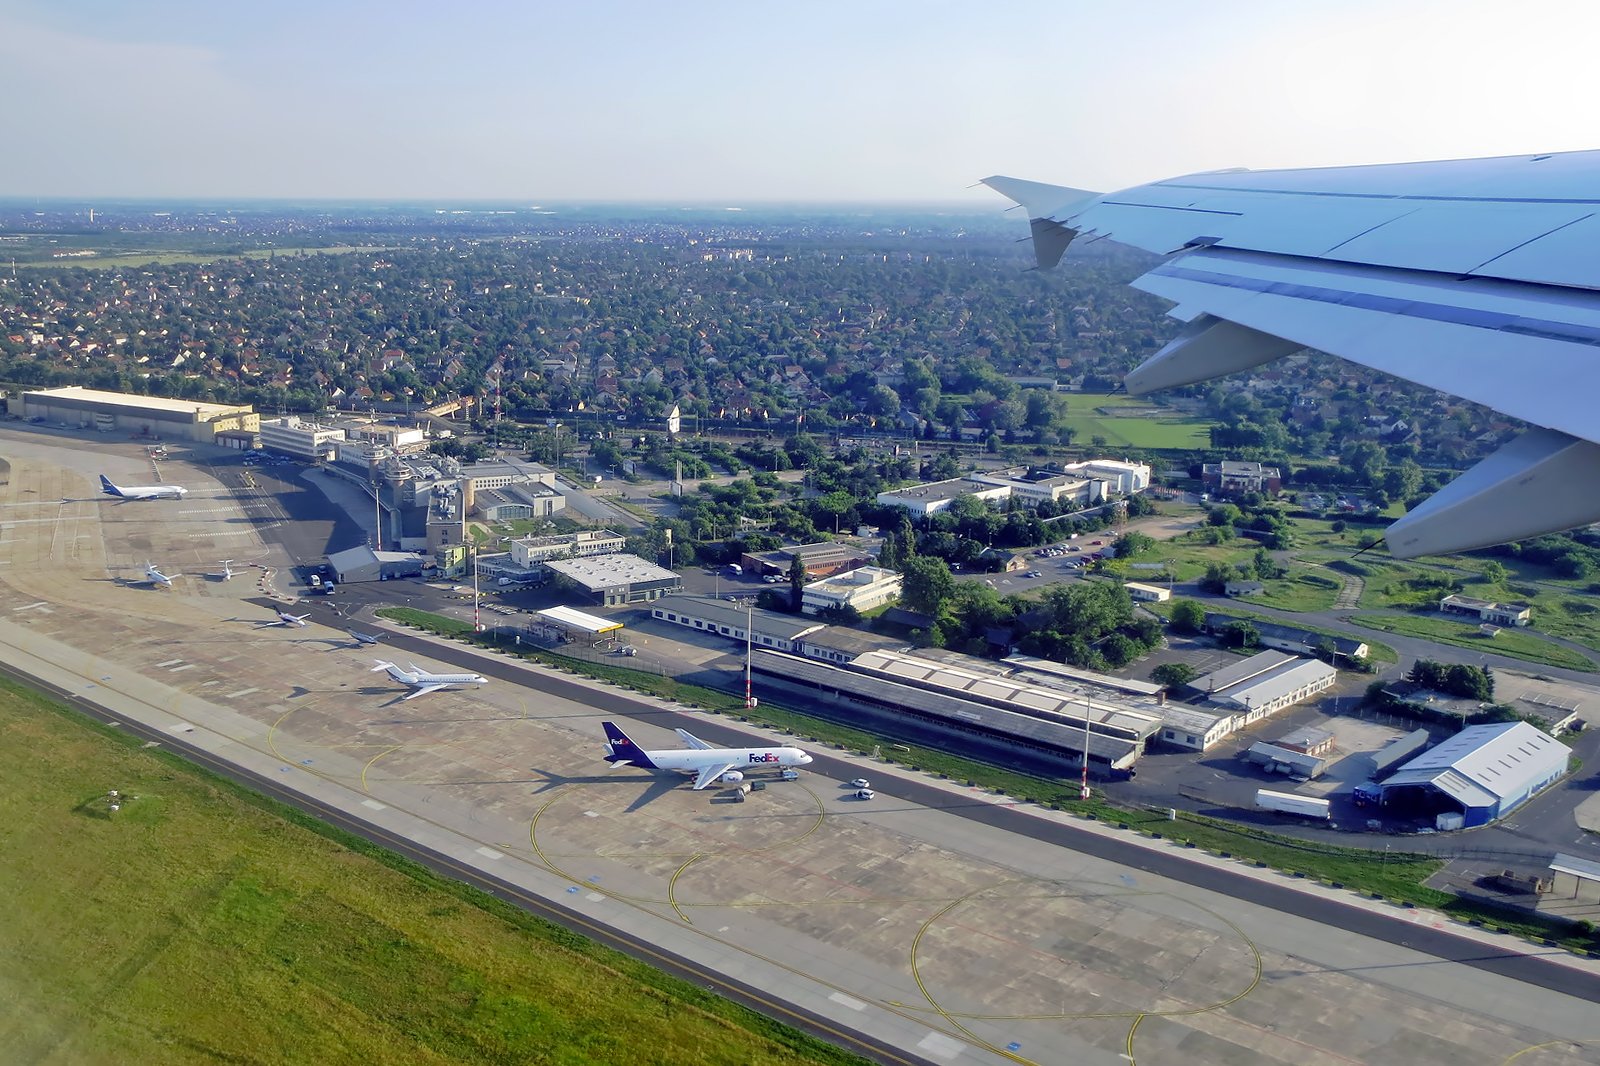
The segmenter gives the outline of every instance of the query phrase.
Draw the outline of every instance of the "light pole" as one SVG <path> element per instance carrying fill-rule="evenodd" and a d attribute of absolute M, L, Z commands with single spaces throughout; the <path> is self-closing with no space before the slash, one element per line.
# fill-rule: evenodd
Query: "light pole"
<path fill-rule="evenodd" d="M 474 611 L 474 633 L 481 633 L 483 629 L 480 619 L 480 599 L 477 546 L 474 542 L 470 548 L 473 579 Z"/>
<path fill-rule="evenodd" d="M 745 666 L 745 685 L 746 691 L 745 704 L 746 710 L 755 708 L 757 703 L 752 693 L 752 678 L 751 665 L 753 645 L 753 603 L 747 606 L 747 650 Z"/>
<path fill-rule="evenodd" d="M 1089 698 L 1085 695 L 1085 711 L 1084 718 L 1085 726 L 1084 747 L 1082 761 L 1082 775 L 1080 789 L 1080 800 L 1087 801 L 1092 796 L 1088 780 L 1089 748 L 1090 744 L 1090 721 L 1091 707 Z"/>

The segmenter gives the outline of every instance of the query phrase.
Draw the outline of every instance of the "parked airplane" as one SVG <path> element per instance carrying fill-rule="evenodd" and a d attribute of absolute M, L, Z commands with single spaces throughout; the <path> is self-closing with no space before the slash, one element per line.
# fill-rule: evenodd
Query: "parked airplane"
<path fill-rule="evenodd" d="M 409 664 L 409 669 L 403 669 L 390 662 L 378 660 L 370 672 L 386 671 L 392 680 L 412 687 L 415 690 L 400 698 L 406 700 L 452 686 L 471 684 L 487 684 L 488 679 L 477 673 L 431 673 L 423 671 L 413 663 Z"/>
<path fill-rule="evenodd" d="M 364 645 L 369 646 L 377 644 L 380 639 L 378 635 L 359 632 L 359 631 L 350 630 L 348 632 L 350 637 L 356 641 L 358 646 Z"/>
<path fill-rule="evenodd" d="M 278 626 L 304 628 L 307 624 L 310 614 L 299 616 L 292 615 L 280 608 L 277 612 L 277 620 L 257 623 L 258 627 L 263 628 Z"/>
<path fill-rule="evenodd" d="M 175 485 L 141 486 L 119 486 L 111 482 L 109 478 L 102 474 L 100 478 L 102 493 L 116 498 L 131 499 L 181 498 L 188 492 L 185 488 Z"/>
<path fill-rule="evenodd" d="M 221 561 L 222 570 L 213 576 L 219 580 L 226 581 L 230 580 L 235 575 L 231 568 L 232 559 Z"/>
<path fill-rule="evenodd" d="M 182 575 L 180 574 L 167 575 L 163 573 L 152 563 L 148 563 L 143 578 L 132 583 L 138 585 L 147 585 L 159 587 L 171 588 L 173 579 Z"/>
<path fill-rule="evenodd" d="M 812 757 L 800 749 L 789 747 L 735 749 L 713 747 L 682 729 L 674 730 L 688 748 L 649 751 L 641 749 L 611 721 L 602 722 L 608 742 L 607 761 L 614 767 L 631 765 L 654 770 L 674 771 L 696 775 L 693 789 L 700 790 L 719 780 L 728 783 L 741 782 L 747 769 L 775 769 L 810 764 Z"/>

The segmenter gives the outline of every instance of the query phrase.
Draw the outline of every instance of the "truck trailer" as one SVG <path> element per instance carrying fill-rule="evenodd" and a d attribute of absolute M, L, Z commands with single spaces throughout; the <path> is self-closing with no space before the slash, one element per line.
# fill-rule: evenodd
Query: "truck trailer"
<path fill-rule="evenodd" d="M 1258 789 L 1256 796 L 1256 808 L 1303 816 L 1325 821 L 1331 817 L 1329 800 L 1315 798 L 1263 789 Z"/>

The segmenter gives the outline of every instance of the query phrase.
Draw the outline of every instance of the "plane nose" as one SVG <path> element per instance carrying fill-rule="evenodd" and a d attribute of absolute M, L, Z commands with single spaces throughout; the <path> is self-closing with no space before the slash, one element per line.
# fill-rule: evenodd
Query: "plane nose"
<path fill-rule="evenodd" d="M 802 753 L 801 758 L 802 763 L 808 764 L 812 761 L 812 757 L 808 754 Z"/>

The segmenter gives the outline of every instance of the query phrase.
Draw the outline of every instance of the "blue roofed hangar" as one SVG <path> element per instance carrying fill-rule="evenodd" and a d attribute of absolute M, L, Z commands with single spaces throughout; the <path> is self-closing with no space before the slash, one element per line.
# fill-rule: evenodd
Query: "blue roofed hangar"
<path fill-rule="evenodd" d="M 1503 817 L 1567 772 L 1570 749 L 1525 721 L 1471 726 L 1401 766 L 1383 785 L 1383 803 L 1448 814 L 1459 811 L 1463 821 L 1454 827 L 1480 826 Z M 1452 828 L 1442 817 L 1440 828 Z"/>

